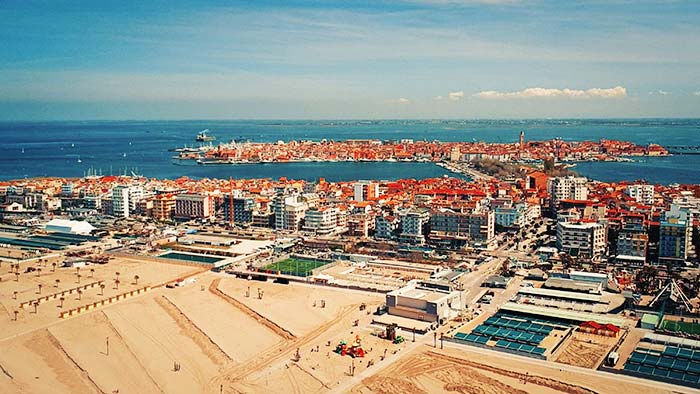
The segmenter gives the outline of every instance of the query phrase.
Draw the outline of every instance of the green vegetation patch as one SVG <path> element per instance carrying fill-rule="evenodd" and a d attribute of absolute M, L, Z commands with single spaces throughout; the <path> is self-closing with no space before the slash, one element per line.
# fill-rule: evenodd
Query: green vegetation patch
<path fill-rule="evenodd" d="M 321 261 L 305 259 L 289 258 L 270 264 L 264 267 L 265 270 L 280 271 L 284 274 L 299 276 L 309 276 L 313 270 L 327 264 L 327 261 Z"/>
<path fill-rule="evenodd" d="M 682 332 L 695 335 L 700 335 L 700 323 L 685 322 L 670 320 L 664 320 L 661 325 L 661 329 L 674 332 Z"/>

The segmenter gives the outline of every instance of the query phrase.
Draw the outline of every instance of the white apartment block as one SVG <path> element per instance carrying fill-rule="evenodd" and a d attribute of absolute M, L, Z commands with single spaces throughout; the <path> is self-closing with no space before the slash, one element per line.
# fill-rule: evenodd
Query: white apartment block
<path fill-rule="evenodd" d="M 334 233 L 338 228 L 338 220 L 339 210 L 335 207 L 323 207 L 321 208 L 313 208 L 306 211 L 305 216 L 305 220 L 303 228 L 304 231 L 315 233 L 317 235 L 328 235 Z"/>
<path fill-rule="evenodd" d="M 647 205 L 652 205 L 654 201 L 654 186 L 646 184 L 636 184 L 627 186 L 626 190 L 626 194 L 632 198 L 639 203 Z"/>
<path fill-rule="evenodd" d="M 568 176 L 566 177 L 558 177 L 550 178 L 548 184 L 548 190 L 551 196 L 551 202 L 553 207 L 555 207 L 563 200 L 588 200 L 588 194 L 587 179 L 584 177 L 578 177 Z"/>
<path fill-rule="evenodd" d="M 607 230 L 605 225 L 593 222 L 559 222 L 557 225 L 557 248 L 562 252 L 568 253 L 573 256 L 596 261 L 601 259 L 605 255 L 607 247 Z"/>

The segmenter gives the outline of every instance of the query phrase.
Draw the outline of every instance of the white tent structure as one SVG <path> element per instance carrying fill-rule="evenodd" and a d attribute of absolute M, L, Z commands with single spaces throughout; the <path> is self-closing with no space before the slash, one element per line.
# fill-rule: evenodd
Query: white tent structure
<path fill-rule="evenodd" d="M 60 219 L 53 219 L 47 223 L 46 222 L 45 229 L 48 232 L 55 232 L 77 234 L 84 235 L 88 235 L 96 228 L 89 223 L 84 221 L 80 221 Z"/>

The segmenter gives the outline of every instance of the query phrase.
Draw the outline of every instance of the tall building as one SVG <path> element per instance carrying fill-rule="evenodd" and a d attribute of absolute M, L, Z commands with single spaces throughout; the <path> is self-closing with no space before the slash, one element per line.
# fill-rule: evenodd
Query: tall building
<path fill-rule="evenodd" d="M 361 237 L 367 237 L 370 230 L 374 228 L 374 223 L 368 214 L 355 214 L 348 216 L 347 221 L 348 235 L 352 236 Z"/>
<path fill-rule="evenodd" d="M 175 196 L 172 194 L 161 194 L 154 197 L 153 200 L 152 217 L 157 220 L 167 220 L 171 219 L 174 213 L 175 209 Z"/>
<path fill-rule="evenodd" d="M 428 210 L 415 208 L 409 210 L 401 216 L 401 231 L 399 235 L 399 242 L 407 244 L 418 245 L 424 244 L 426 232 L 430 217 L 430 213 Z"/>
<path fill-rule="evenodd" d="M 338 228 L 337 224 L 338 224 L 337 218 L 339 211 L 337 207 L 323 207 L 319 208 L 314 208 L 308 209 L 305 213 L 305 219 L 303 227 L 303 230 L 318 235 L 328 235 L 334 233 Z"/>
<path fill-rule="evenodd" d="M 593 261 L 598 261 L 605 255 L 607 247 L 607 231 L 606 226 L 600 223 L 590 222 L 559 222 L 557 225 L 557 248 L 561 251 L 569 254 L 574 257 L 579 257 L 583 259 L 589 259 Z"/>
<path fill-rule="evenodd" d="M 129 191 L 129 187 L 125 185 L 118 185 L 112 189 L 112 215 L 119 217 L 129 217 L 131 212 L 130 208 Z"/>
<path fill-rule="evenodd" d="M 627 186 L 626 190 L 626 194 L 635 199 L 639 203 L 646 205 L 652 205 L 654 202 L 654 186 L 646 184 L 636 184 Z"/>
<path fill-rule="evenodd" d="M 567 177 L 554 177 L 549 179 L 548 189 L 551 199 L 550 201 L 552 210 L 556 210 L 559 204 L 563 200 L 588 200 L 588 194 L 587 179 L 583 177 L 565 176 Z"/>
<path fill-rule="evenodd" d="M 430 220 L 430 236 L 431 243 L 448 248 L 459 248 L 470 244 L 474 245 L 479 244 L 489 244 L 493 239 L 495 235 L 495 215 L 494 211 L 481 208 L 466 212 L 457 212 L 447 209 L 441 209 L 432 213 Z"/>
<path fill-rule="evenodd" d="M 495 223 L 500 226 L 507 228 L 519 228 L 528 225 L 541 216 L 541 210 L 539 205 L 535 204 L 521 203 L 514 204 L 507 204 L 494 208 L 495 218 Z"/>
<path fill-rule="evenodd" d="M 280 230 L 286 230 L 297 231 L 301 228 L 301 224 L 304 219 L 305 213 L 308 207 L 301 196 L 297 194 L 290 195 L 285 193 L 280 193 L 272 200 L 272 211 L 274 215 L 274 228 Z"/>
<path fill-rule="evenodd" d="M 619 230 L 616 246 L 616 261 L 622 264 L 634 266 L 639 266 L 645 264 L 648 250 L 649 237 L 644 219 L 644 215 L 638 214 L 629 214 L 624 216 L 624 226 Z"/>
<path fill-rule="evenodd" d="M 374 237 L 378 239 L 385 240 L 392 240 L 396 238 L 396 233 L 399 227 L 399 219 L 392 215 L 377 215 L 375 218 L 375 232 Z"/>
<path fill-rule="evenodd" d="M 687 260 L 692 243 L 692 226 L 688 212 L 672 206 L 671 210 L 665 212 L 659 226 L 659 256 L 658 260 L 659 264 L 674 265 L 682 265 Z"/>
<path fill-rule="evenodd" d="M 253 222 L 253 217 L 255 206 L 255 199 L 248 197 L 236 197 L 232 199 L 233 203 L 233 221 L 234 225 L 249 224 Z M 224 221 L 229 224 L 231 221 L 230 212 L 231 214 L 230 205 L 231 200 L 230 196 L 225 196 L 223 200 L 223 207 Z"/>
<path fill-rule="evenodd" d="M 451 148 L 450 155 L 450 160 L 454 162 L 457 162 L 461 160 L 461 153 L 460 148 L 459 146 L 455 146 Z"/>
<path fill-rule="evenodd" d="M 359 181 L 354 184 L 353 188 L 354 196 L 354 200 L 359 202 L 371 200 L 377 198 L 379 195 L 379 187 L 378 183 L 367 181 Z"/>
<path fill-rule="evenodd" d="M 178 194 L 175 198 L 175 206 L 174 217 L 184 219 L 207 219 L 212 217 L 214 212 L 214 208 L 211 197 L 212 196 L 200 194 Z"/>

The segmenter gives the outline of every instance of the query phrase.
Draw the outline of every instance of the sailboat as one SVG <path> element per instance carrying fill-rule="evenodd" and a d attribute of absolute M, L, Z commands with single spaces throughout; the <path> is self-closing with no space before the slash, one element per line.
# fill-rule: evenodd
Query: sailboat
<path fill-rule="evenodd" d="M 126 153 L 123 153 L 123 154 L 124 159 L 127 155 Z"/>
<path fill-rule="evenodd" d="M 82 163 L 82 162 L 81 158 L 78 158 L 77 161 L 78 163 Z"/>
<path fill-rule="evenodd" d="M 23 148 L 22 147 L 21 153 L 24 154 L 25 153 L 25 149 Z"/>

